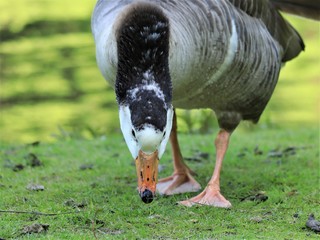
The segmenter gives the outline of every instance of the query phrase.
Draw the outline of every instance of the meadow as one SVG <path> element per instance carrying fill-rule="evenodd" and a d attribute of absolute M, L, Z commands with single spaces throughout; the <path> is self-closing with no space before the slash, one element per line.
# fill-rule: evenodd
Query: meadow
<path fill-rule="evenodd" d="M 76 135 L 79 137 L 92 138 L 106 134 L 119 132 L 119 123 L 114 91 L 106 82 L 101 75 L 96 65 L 95 58 L 95 49 L 90 28 L 90 17 L 95 1 L 87 0 L 82 2 L 57 0 L 53 1 L 14 0 L 1 2 L 0 28 L 1 44 L 0 50 L 1 62 L 0 74 L 1 84 L 0 94 L 1 98 L 0 121 L 1 142 L 24 143 L 35 141 L 55 141 L 60 134 Z M 305 41 L 306 49 L 298 58 L 286 64 L 281 74 L 280 79 L 273 96 L 262 117 L 259 126 L 263 127 L 282 126 L 317 125 L 319 121 L 319 58 L 320 54 L 319 41 L 319 23 L 295 17 L 287 16 L 290 21 L 302 35 Z M 184 132 L 211 132 L 217 127 L 215 118 L 211 111 L 197 111 L 178 111 L 179 131 Z"/>
<path fill-rule="evenodd" d="M 137 184 L 134 164 L 120 135 L 113 135 L 91 140 L 67 139 L 49 143 L 35 143 L 27 145 L 9 145 L 1 147 L 0 202 L 0 238 L 5 239 L 271 239 L 318 239 L 319 235 L 306 227 L 306 223 L 310 214 L 314 214 L 316 219 L 320 219 L 319 168 L 318 128 L 301 128 L 297 130 L 283 128 L 279 129 L 258 129 L 248 132 L 235 132 L 225 159 L 221 177 L 221 190 L 234 206 L 230 209 L 222 209 L 204 206 L 186 207 L 177 205 L 178 201 L 192 197 L 195 193 L 183 194 L 167 197 L 159 196 L 150 204 L 143 204 L 136 190 Z M 198 174 L 196 178 L 203 188 L 211 176 L 214 164 L 213 136 L 209 135 L 191 134 L 180 134 L 180 141 L 187 164 Z M 160 161 L 160 177 L 166 177 L 172 173 L 172 162 L 170 147 Z"/>

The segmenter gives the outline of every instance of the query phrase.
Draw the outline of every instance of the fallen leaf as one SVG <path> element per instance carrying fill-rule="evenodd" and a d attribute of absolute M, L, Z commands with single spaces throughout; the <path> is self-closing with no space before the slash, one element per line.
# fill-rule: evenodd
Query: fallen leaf
<path fill-rule="evenodd" d="M 189 221 L 195 224 L 196 223 L 200 221 L 197 219 L 190 219 Z"/>
<path fill-rule="evenodd" d="M 251 221 L 258 223 L 262 222 L 263 220 L 263 218 L 259 216 L 254 216 L 256 217 L 251 217 L 250 220 Z"/>
<path fill-rule="evenodd" d="M 35 223 L 29 226 L 25 226 L 22 230 L 22 234 L 26 234 L 39 233 L 45 232 L 49 229 L 49 225 L 47 224 L 43 224 Z"/>
<path fill-rule="evenodd" d="M 161 215 L 160 215 L 154 214 L 156 215 L 151 215 L 147 217 L 150 219 L 160 219 L 161 217 Z"/>
<path fill-rule="evenodd" d="M 83 164 L 78 168 L 81 170 L 89 170 L 93 169 L 93 166 L 95 165 L 91 164 Z"/>
<path fill-rule="evenodd" d="M 27 188 L 26 186 L 27 190 L 34 191 L 42 191 L 46 188 L 42 185 L 38 184 L 28 184 Z"/>

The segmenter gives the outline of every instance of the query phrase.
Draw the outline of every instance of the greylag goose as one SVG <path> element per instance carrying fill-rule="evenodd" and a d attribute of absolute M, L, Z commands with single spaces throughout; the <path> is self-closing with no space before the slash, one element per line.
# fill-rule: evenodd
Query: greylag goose
<path fill-rule="evenodd" d="M 175 108 L 189 109 L 200 108 L 211 108 L 216 114 L 220 130 L 215 140 L 216 154 L 216 162 L 212 177 L 202 192 L 193 198 L 180 202 L 187 207 L 197 204 L 228 208 L 232 205 L 220 192 L 220 172 L 231 134 L 242 120 L 258 121 L 275 88 L 282 64 L 296 57 L 304 48 L 304 44 L 298 33 L 279 13 L 279 9 L 319 20 L 320 1 L 304 0 L 273 1 L 269 0 L 151 0 L 147 1 L 123 0 L 98 0 L 92 16 L 92 31 L 95 39 L 97 64 L 104 78 L 114 87 L 119 108 L 120 127 L 127 145 L 135 161 L 138 180 L 138 192 L 143 202 L 151 203 L 157 190 L 160 194 L 169 195 L 179 193 L 200 191 L 201 185 L 194 179 L 192 170 L 184 163 L 178 141 Z M 158 181 L 158 163 L 165 150 L 169 138 L 172 148 L 175 172 L 171 176 Z"/>

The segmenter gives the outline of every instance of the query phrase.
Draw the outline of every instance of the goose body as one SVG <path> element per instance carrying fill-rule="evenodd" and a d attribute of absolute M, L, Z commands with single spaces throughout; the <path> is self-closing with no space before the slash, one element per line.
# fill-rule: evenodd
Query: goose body
<path fill-rule="evenodd" d="M 158 184 L 161 193 L 168 194 L 183 192 L 185 188 L 191 191 L 198 191 L 200 186 L 192 177 L 192 172 L 183 162 L 176 136 L 176 126 L 173 108 L 191 109 L 196 108 L 210 108 L 215 111 L 221 130 L 216 140 L 217 155 L 216 172 L 201 196 L 186 203 L 185 205 L 195 202 L 227 207 L 231 204 L 220 194 L 219 177 L 222 160 L 228 144 L 229 136 L 242 119 L 257 122 L 271 96 L 276 85 L 282 64 L 295 57 L 305 48 L 300 36 L 280 14 L 275 6 L 274 1 L 281 6 L 281 1 L 257 0 L 196 0 L 192 1 L 182 0 L 153 0 L 145 1 L 123 0 L 114 1 L 98 0 L 92 19 L 92 29 L 95 40 L 98 66 L 105 79 L 115 88 L 119 105 L 121 127 L 132 156 L 141 162 L 136 164 L 141 198 L 154 196 L 156 178 L 150 186 L 143 182 L 145 174 L 158 175 L 144 171 L 142 166 L 146 161 L 155 162 L 162 154 L 169 137 L 173 148 L 175 167 L 174 175 Z M 177 176 L 182 172 L 187 180 L 180 183 Z M 150 155 L 155 155 L 151 161 Z M 211 185 L 215 186 L 211 192 Z"/>
<path fill-rule="evenodd" d="M 271 96 L 277 81 L 283 58 L 287 53 L 287 46 L 297 46 L 294 50 L 290 49 L 291 58 L 299 53 L 303 48 L 303 44 L 298 34 L 281 18 L 281 24 L 274 26 L 273 32 L 289 32 L 288 41 L 283 47 L 272 34 L 264 22 L 258 18 L 253 18 L 229 1 L 222 0 L 198 1 L 148 1 L 157 4 L 170 20 L 170 43 L 169 66 L 173 89 L 173 107 L 186 109 L 199 108 L 212 108 L 217 114 L 234 113 L 236 118 L 257 121 L 259 117 Z M 114 86 L 116 77 L 117 61 L 117 54 L 115 34 L 117 23 L 123 12 L 133 1 L 98 1 L 93 20 L 93 30 L 97 46 L 97 56 L 98 64 L 105 78 Z M 252 15 L 264 16 L 268 14 L 280 17 L 276 9 L 266 8 L 264 12 L 256 12 L 252 11 Z M 258 10 L 257 6 L 259 1 L 246 1 Z M 262 1 L 266 5 L 267 1 Z"/>

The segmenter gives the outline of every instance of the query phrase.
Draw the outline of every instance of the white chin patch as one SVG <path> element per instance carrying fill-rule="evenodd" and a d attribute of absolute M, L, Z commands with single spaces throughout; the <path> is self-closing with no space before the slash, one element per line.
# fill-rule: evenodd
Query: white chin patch
<path fill-rule="evenodd" d="M 170 134 L 172 125 L 173 111 L 172 106 L 167 112 L 167 119 L 166 126 L 163 131 L 156 130 L 152 125 L 146 124 L 143 129 L 139 130 L 134 129 L 133 125 L 131 121 L 131 115 L 130 110 L 128 106 L 120 106 L 119 111 L 120 124 L 123 135 L 127 145 L 134 159 L 138 156 L 139 150 L 141 150 L 146 153 L 149 154 L 157 150 L 158 150 L 158 156 L 160 159 L 165 150 Z"/>
<path fill-rule="evenodd" d="M 149 154 L 150 154 L 156 150 L 159 146 L 163 137 L 163 133 L 160 131 L 155 130 L 155 129 L 152 125 L 148 124 L 142 129 L 137 131 L 136 132 L 136 137 L 138 141 L 138 144 L 141 150 L 146 153 Z"/>

